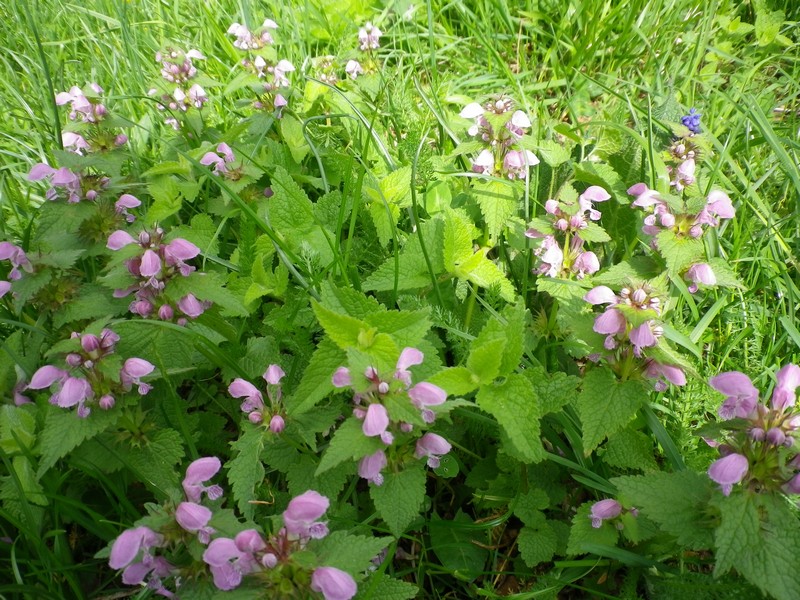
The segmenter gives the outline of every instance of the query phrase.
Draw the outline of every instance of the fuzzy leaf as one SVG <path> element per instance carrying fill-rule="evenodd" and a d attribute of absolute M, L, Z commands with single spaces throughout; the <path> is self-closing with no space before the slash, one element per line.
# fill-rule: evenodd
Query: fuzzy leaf
<path fill-rule="evenodd" d="M 176 467 L 184 455 L 181 435 L 177 431 L 170 429 L 160 429 L 146 444 L 138 448 L 131 448 L 127 455 L 127 460 L 145 479 L 148 484 L 157 489 L 166 497 L 179 486 L 179 473 Z"/>
<path fill-rule="evenodd" d="M 480 408 L 492 414 L 504 430 L 515 450 L 525 462 L 537 462 L 543 459 L 545 455 L 540 439 L 540 415 L 533 386 L 523 375 L 511 374 L 502 383 L 482 386 L 477 394 L 477 402 Z"/>
<path fill-rule="evenodd" d="M 593 502 L 586 502 L 579 507 L 577 512 L 573 518 L 569 539 L 566 551 L 568 555 L 576 555 L 585 553 L 584 544 L 598 544 L 608 546 L 615 546 L 618 538 L 618 531 L 613 524 L 607 521 L 603 521 L 600 528 L 594 528 L 591 523 L 590 512 Z"/>
<path fill-rule="evenodd" d="M 642 432 L 629 429 L 624 429 L 609 438 L 602 456 L 604 462 L 610 466 L 627 469 L 641 470 L 646 472 L 659 470 L 653 455 L 654 451 L 652 439 Z"/>
<path fill-rule="evenodd" d="M 425 489 L 426 475 L 423 462 L 419 461 L 407 465 L 400 472 L 387 472 L 384 476 L 384 482 L 381 486 L 370 485 L 370 495 L 381 518 L 385 521 L 393 535 L 400 537 L 407 527 L 417 516 L 425 498 Z"/>
<path fill-rule="evenodd" d="M 428 379 L 429 382 L 442 388 L 451 396 L 458 396 L 465 395 L 477 389 L 480 383 L 477 376 L 465 367 L 453 367 L 442 370 Z"/>
<path fill-rule="evenodd" d="M 287 476 L 290 495 L 296 496 L 312 489 L 329 498 L 337 498 L 349 477 L 357 472 L 354 464 L 343 463 L 317 476 L 316 471 L 319 463 L 309 455 L 302 455 L 298 460 L 289 466 Z"/>
<path fill-rule="evenodd" d="M 556 533 L 548 523 L 543 514 L 540 519 L 523 527 L 518 536 L 517 541 L 521 556 L 527 565 L 532 568 L 541 563 L 551 560 L 556 551 L 558 539 Z"/>
<path fill-rule="evenodd" d="M 677 538 L 677 543 L 690 549 L 699 550 L 711 547 L 711 526 L 706 507 L 712 494 L 712 484 L 706 475 L 686 470 L 673 473 L 660 472 L 641 476 L 625 476 L 612 479 L 611 483 L 619 489 L 619 497 L 626 506 L 633 506 L 639 509 L 643 515 L 660 526 L 662 530 Z"/>
<path fill-rule="evenodd" d="M 583 388 L 577 398 L 577 405 L 583 428 L 584 451 L 587 456 L 593 450 L 608 436 L 622 429 L 633 417 L 639 409 L 648 399 L 650 390 L 644 382 L 633 380 L 620 383 L 609 369 L 597 368 L 588 373 L 583 382 Z"/>
<path fill-rule="evenodd" d="M 473 187 L 473 192 L 487 224 L 490 240 L 496 241 L 509 220 L 516 215 L 518 203 L 513 187 L 506 182 L 492 180 L 485 183 L 476 183 Z"/>
<path fill-rule="evenodd" d="M 96 408 L 87 418 L 79 418 L 74 410 L 70 410 L 51 405 L 47 409 L 44 425 L 39 441 L 39 453 L 41 457 L 37 474 L 37 480 L 60 459 L 65 456 L 84 441 L 93 437 L 112 426 L 119 418 L 121 414 L 120 410 L 103 411 Z"/>
<path fill-rule="evenodd" d="M 344 531 L 334 531 L 317 543 L 315 550 L 321 564 L 337 568 L 352 573 L 360 573 L 368 570 L 372 560 L 378 556 L 393 540 L 388 537 L 379 538 L 360 535 L 351 535 Z"/>
<path fill-rule="evenodd" d="M 318 345 L 304 374 L 301 382 L 291 397 L 284 400 L 289 414 L 298 415 L 310 410 L 319 402 L 334 390 L 331 378 L 338 367 L 345 365 L 347 358 L 345 352 L 338 347 L 329 337 L 325 337 Z"/>
<path fill-rule="evenodd" d="M 261 458 L 262 451 L 265 444 L 264 429 L 258 426 L 252 426 L 248 424 L 244 432 L 239 439 L 231 444 L 232 448 L 236 453 L 235 457 L 226 464 L 228 471 L 227 476 L 234 497 L 241 512 L 246 519 L 252 520 L 254 512 L 254 505 L 249 502 L 255 499 L 255 487 L 264 479 L 265 471 Z"/>
<path fill-rule="evenodd" d="M 663 256 L 666 261 L 669 274 L 679 274 L 685 270 L 694 263 L 703 261 L 704 251 L 703 243 L 701 238 L 693 238 L 686 236 L 677 236 L 672 230 L 664 230 L 656 236 L 659 253 Z"/>
<path fill-rule="evenodd" d="M 485 544 L 487 540 L 485 533 L 475 529 L 473 520 L 460 509 L 451 520 L 443 520 L 434 515 L 429 522 L 429 529 L 431 541 L 431 547 L 444 568 L 453 573 L 456 577 L 470 579 L 474 579 L 482 573 L 489 554 L 487 550 L 473 542 Z"/>
<path fill-rule="evenodd" d="M 385 447 L 378 436 L 372 437 L 365 436 L 362 430 L 362 422 L 354 417 L 348 419 L 338 428 L 322 458 L 316 472 L 316 477 L 347 460 L 358 460 Z"/>
<path fill-rule="evenodd" d="M 419 590 L 416 586 L 389 576 L 380 574 L 373 576 L 368 585 L 363 585 L 359 587 L 359 591 L 354 600 L 374 600 L 378 599 L 383 600 L 409 600 L 417 597 Z"/>

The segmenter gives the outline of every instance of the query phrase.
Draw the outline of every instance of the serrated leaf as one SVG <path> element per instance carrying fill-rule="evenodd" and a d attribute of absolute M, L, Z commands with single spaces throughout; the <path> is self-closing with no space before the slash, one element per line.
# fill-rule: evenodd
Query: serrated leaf
<path fill-rule="evenodd" d="M 542 490 L 537 488 L 530 488 L 527 492 L 518 494 L 514 508 L 514 514 L 525 524 L 535 524 L 541 520 L 544 516 L 541 511 L 547 508 L 550 504 L 550 500 L 546 493 Z"/>
<path fill-rule="evenodd" d="M 430 329 L 431 325 L 429 318 L 430 310 L 426 309 L 411 311 L 383 311 L 367 315 L 364 320 L 367 324 L 377 327 L 379 331 L 388 334 L 395 340 L 399 347 L 415 347 L 419 344 Z"/>
<path fill-rule="evenodd" d="M 170 429 L 160 429 L 143 446 L 130 448 L 126 457 L 129 463 L 144 477 L 146 482 L 163 493 L 166 498 L 174 490 L 179 489 L 180 475 L 176 467 L 183 457 L 184 452 L 181 435 L 177 431 Z"/>
<path fill-rule="evenodd" d="M 383 484 L 379 486 L 370 485 L 370 495 L 381 518 L 385 521 L 393 535 L 400 537 L 404 532 L 406 528 L 418 515 L 425 497 L 425 488 L 426 476 L 423 462 L 418 461 L 407 465 L 400 472 L 388 472 L 384 474 Z"/>
<path fill-rule="evenodd" d="M 593 502 L 586 502 L 579 507 L 577 512 L 573 518 L 567 549 L 567 555 L 576 555 L 585 553 L 584 544 L 598 544 L 606 546 L 615 546 L 618 538 L 618 531 L 614 525 L 608 521 L 602 521 L 600 528 L 594 528 L 591 521 L 590 512 Z"/>
<path fill-rule="evenodd" d="M 592 222 L 588 222 L 585 228 L 580 230 L 580 238 L 589 243 L 600 243 L 609 241 L 612 239 L 607 232 L 599 225 Z"/>
<path fill-rule="evenodd" d="M 540 440 L 540 414 L 532 384 L 524 376 L 517 374 L 511 374 L 502 383 L 482 386 L 477 395 L 477 402 L 480 408 L 493 415 L 504 430 L 513 446 L 526 462 L 538 462 L 546 456 Z"/>
<path fill-rule="evenodd" d="M 555 168 L 562 164 L 570 160 L 570 152 L 563 146 L 551 140 L 542 140 L 538 147 L 538 154 L 545 163 L 551 167 Z"/>
<path fill-rule="evenodd" d="M 497 287 L 500 297 L 509 302 L 513 302 L 515 297 L 514 288 L 500 269 L 495 263 L 486 258 L 489 248 L 481 248 L 475 254 L 461 262 L 457 262 L 453 273 L 461 279 L 465 279 L 483 288 Z"/>
<path fill-rule="evenodd" d="M 685 470 L 672 473 L 662 472 L 639 476 L 627 476 L 614 478 L 610 481 L 619 491 L 618 497 L 627 505 L 634 506 L 646 517 L 657 524 L 665 532 L 676 537 L 677 543 L 690 549 L 699 550 L 711 547 L 712 539 L 711 518 L 707 513 L 707 506 L 712 494 L 712 485 L 707 475 Z"/>
<path fill-rule="evenodd" d="M 701 238 L 693 238 L 686 236 L 677 236 L 672 230 L 664 230 L 656 236 L 659 252 L 666 261 L 669 274 L 679 274 L 685 270 L 692 264 L 698 262 L 702 262 L 704 255 L 704 250 L 703 243 Z"/>
<path fill-rule="evenodd" d="M 337 498 L 349 478 L 356 473 L 355 465 L 348 463 L 343 463 L 317 476 L 316 471 L 319 463 L 309 455 L 303 455 L 288 468 L 287 475 L 289 493 L 294 497 L 312 489 L 329 498 Z"/>
<path fill-rule="evenodd" d="M 504 308 L 501 314 L 506 323 L 502 323 L 499 319 L 490 319 L 481 331 L 477 338 L 471 343 L 471 352 L 467 365 L 475 374 L 477 372 L 470 366 L 470 362 L 479 362 L 478 356 L 473 359 L 473 355 L 483 346 L 497 342 L 498 340 L 504 342 L 498 350 L 500 360 L 498 366 L 498 373 L 494 375 L 492 379 L 498 375 L 505 376 L 518 368 L 524 347 L 525 322 L 527 312 L 525 307 L 522 303 L 518 304 Z"/>
<path fill-rule="evenodd" d="M 169 297 L 177 302 L 181 298 L 190 293 L 200 300 L 209 301 L 222 308 L 224 314 L 228 316 L 241 317 L 248 316 L 249 312 L 241 300 L 224 286 L 224 277 L 216 272 L 202 272 L 194 271 L 187 277 L 181 277 L 171 280 L 170 285 L 167 289 Z"/>
<path fill-rule="evenodd" d="M 627 187 L 617 172 L 610 165 L 586 161 L 574 164 L 575 179 L 594 185 L 601 186 L 612 194 L 615 200 L 623 204 L 629 204 L 631 200 L 626 191 Z"/>
<path fill-rule="evenodd" d="M 131 300 L 123 298 L 114 298 L 105 287 L 94 284 L 84 284 L 79 289 L 76 297 L 53 314 L 53 324 L 57 329 L 65 324 L 81 320 L 95 319 L 107 316 L 114 316 L 126 313 Z"/>
<path fill-rule="evenodd" d="M 770 11 L 765 4 L 760 4 L 756 3 L 755 35 L 759 46 L 766 46 L 772 43 L 779 34 L 785 18 L 784 12 L 779 10 L 774 11 Z"/>
<path fill-rule="evenodd" d="M 467 369 L 476 376 L 480 384 L 484 385 L 491 384 L 499 374 L 505 346 L 505 340 L 501 339 L 494 339 L 474 348 L 471 352 L 467 361 Z"/>
<path fill-rule="evenodd" d="M 290 114 L 284 114 L 280 120 L 280 126 L 281 135 L 287 146 L 294 160 L 299 164 L 309 154 L 310 148 L 304 136 L 302 123 Z"/>
<path fill-rule="evenodd" d="M 301 382 L 291 397 L 284 400 L 290 415 L 299 415 L 311 409 L 320 401 L 333 391 L 332 376 L 338 367 L 345 365 L 347 358 L 346 353 L 342 350 L 329 338 L 325 337 L 318 345 L 304 374 Z"/>
<path fill-rule="evenodd" d="M 472 192 L 476 199 L 486 222 L 490 240 L 496 242 L 507 223 L 517 213 L 518 201 L 512 186 L 505 182 L 493 180 L 485 183 L 477 183 L 473 185 Z"/>
<path fill-rule="evenodd" d="M 543 368 L 526 369 L 523 373 L 532 384 L 537 398 L 541 415 L 557 411 L 574 400 L 580 379 L 561 372 L 556 372 L 548 375 Z"/>
<path fill-rule="evenodd" d="M 331 281 L 325 281 L 321 287 L 321 294 L 322 304 L 329 309 L 341 314 L 345 314 L 357 319 L 364 320 L 370 315 L 374 313 L 381 313 L 386 312 L 386 308 L 377 301 L 374 297 L 368 296 L 359 291 L 352 288 L 335 286 Z"/>
<path fill-rule="evenodd" d="M 385 448 L 379 436 L 367 437 L 362 430 L 362 422 L 352 416 L 343 422 L 334 434 L 328 447 L 323 455 L 316 472 L 316 476 L 320 476 L 328 470 L 348 460 L 358 460 Z"/>
<path fill-rule="evenodd" d="M 635 380 L 619 382 L 609 369 L 597 368 L 587 374 L 583 382 L 583 388 L 577 399 L 577 406 L 583 428 L 584 453 L 588 456 L 606 437 L 622 429 L 648 399 L 650 390 L 644 382 Z"/>
<path fill-rule="evenodd" d="M 659 470 L 653 455 L 654 450 L 651 438 L 642 432 L 629 429 L 624 429 L 609 437 L 602 457 L 604 462 L 611 466 L 620 468 L 641 470 L 646 472 Z"/>
<path fill-rule="evenodd" d="M 429 382 L 442 388 L 450 395 L 458 396 L 467 394 L 478 388 L 480 383 L 477 376 L 472 373 L 467 367 L 453 367 L 441 371 L 427 379 Z"/>
<path fill-rule="evenodd" d="M 472 256 L 473 252 L 472 240 L 479 234 L 471 220 L 462 211 L 450 210 L 445 212 L 445 221 L 443 243 L 444 266 L 451 272 L 455 270 L 456 264 Z"/>
<path fill-rule="evenodd" d="M 556 552 L 558 539 L 555 531 L 549 525 L 543 515 L 541 519 L 534 523 L 527 525 L 521 529 L 517 538 L 517 542 L 520 553 L 527 566 L 532 568 L 541 563 L 550 561 Z"/>
<path fill-rule="evenodd" d="M 747 288 L 739 278 L 730 264 L 725 260 L 718 257 L 707 260 L 716 278 L 716 285 L 722 287 L 739 289 L 742 290 Z"/>
<path fill-rule="evenodd" d="M 152 224 L 157 223 L 178 212 L 182 205 L 182 198 L 176 181 L 172 176 L 162 175 L 154 178 L 148 185 L 148 191 L 153 199 L 153 202 L 148 209 L 146 219 L 148 223 Z"/>
<path fill-rule="evenodd" d="M 96 409 L 86 418 L 79 418 L 74 410 L 70 410 L 51 405 L 48 406 L 43 429 L 39 438 L 39 452 L 41 456 L 37 473 L 37 480 L 60 459 L 65 456 L 80 444 L 104 431 L 116 423 L 121 414 L 120 410 L 103 411 Z"/>
<path fill-rule="evenodd" d="M 227 476 L 234 497 L 241 512 L 246 519 L 252 520 L 254 512 L 254 505 L 249 502 L 255 499 L 255 487 L 264 479 L 265 471 L 261 458 L 261 454 L 265 444 L 265 436 L 264 429 L 258 426 L 247 425 L 243 434 L 231 446 L 236 453 L 235 457 L 226 464 L 228 471 Z"/>
<path fill-rule="evenodd" d="M 364 600 L 368 598 L 372 600 L 409 600 L 417 597 L 419 590 L 418 586 L 381 574 L 373 576 L 378 578 L 377 581 L 371 580 L 369 585 L 361 585 L 355 600 Z"/>
<path fill-rule="evenodd" d="M 27 408 L 9 405 L 3 405 L 0 409 L 0 450 L 8 454 L 14 454 L 31 448 L 35 441 L 35 417 Z"/>
<path fill-rule="evenodd" d="M 371 537 L 360 535 L 352 535 L 344 531 L 334 531 L 315 544 L 315 552 L 319 558 L 319 563 L 324 565 L 333 567 L 351 573 L 360 573 L 368 570 L 371 565 L 371 561 L 376 558 L 393 541 L 389 537 Z"/>

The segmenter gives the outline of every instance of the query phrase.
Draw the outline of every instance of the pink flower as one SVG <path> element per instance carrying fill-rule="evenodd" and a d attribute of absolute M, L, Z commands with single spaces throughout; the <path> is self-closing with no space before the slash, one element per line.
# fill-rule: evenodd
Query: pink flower
<path fill-rule="evenodd" d="M 319 567 L 312 572 L 311 585 L 312 590 L 323 594 L 325 600 L 350 600 L 357 593 L 357 586 L 355 581 L 348 573 L 332 567 Z"/>
<path fill-rule="evenodd" d="M 733 485 L 738 483 L 743 480 L 749 469 L 749 464 L 748 460 L 744 455 L 736 453 L 732 453 L 715 461 L 708 470 L 708 475 L 712 480 L 721 485 L 722 491 L 726 497 L 730 494 Z"/>
<path fill-rule="evenodd" d="M 613 499 L 606 499 L 597 502 L 592 505 L 590 512 L 591 523 L 593 528 L 600 528 L 602 524 L 602 521 L 616 518 L 622 513 L 622 507 L 620 503 Z"/>
<path fill-rule="evenodd" d="M 133 385 L 137 385 L 139 394 L 144 395 L 148 393 L 152 387 L 148 384 L 141 382 L 140 378 L 150 374 L 155 369 L 154 365 L 143 359 L 139 358 L 131 358 L 126 360 L 120 372 L 120 379 L 124 389 L 130 390 Z"/>
<path fill-rule="evenodd" d="M 360 49 L 363 51 L 368 51 L 378 49 L 380 46 L 379 38 L 382 36 L 382 32 L 376 27 L 369 22 L 367 22 L 363 28 L 359 29 L 358 36 L 360 44 Z"/>
<path fill-rule="evenodd" d="M 192 502 L 181 502 L 177 507 L 175 515 L 177 523 L 186 531 L 192 533 L 196 533 L 201 544 L 208 544 L 211 535 L 215 533 L 215 529 L 207 526 L 213 515 L 212 511 L 206 507 Z"/>
<path fill-rule="evenodd" d="M 200 501 L 202 493 L 206 493 L 212 501 L 222 496 L 223 490 L 219 485 L 205 486 L 202 484 L 213 477 L 221 469 L 221 461 L 216 457 L 205 457 L 196 460 L 191 463 L 187 469 L 186 474 L 182 482 L 182 486 L 188 500 L 196 503 Z"/>
<path fill-rule="evenodd" d="M 358 76 L 364 73 L 364 71 L 361 65 L 358 61 L 354 60 L 349 60 L 346 64 L 345 71 L 349 77 L 353 80 L 357 79 Z"/>
<path fill-rule="evenodd" d="M 285 373 L 279 365 L 271 364 L 267 369 L 263 375 L 263 377 L 268 384 L 275 385 L 279 385 L 280 381 L 285 375 Z"/>
<path fill-rule="evenodd" d="M 748 418 L 755 410 L 758 399 L 759 393 L 747 376 L 740 372 L 735 371 L 723 373 L 708 380 L 711 387 L 727 396 L 719 410 L 720 417 L 726 420 L 736 418 Z"/>
<path fill-rule="evenodd" d="M 796 389 L 800 384 L 800 367 L 793 364 L 787 364 L 778 371 L 776 375 L 777 383 L 772 395 L 771 402 L 773 409 L 780 411 L 784 411 L 787 407 L 791 407 L 795 405 L 796 397 Z"/>
<path fill-rule="evenodd" d="M 396 372 L 395 370 L 394 378 L 402 381 L 408 387 L 411 383 L 411 374 L 408 370 L 409 367 L 422 364 L 424 358 L 424 354 L 416 348 L 406 347 L 403 350 L 396 364 Z"/>
<path fill-rule="evenodd" d="M 664 391 L 667 385 L 659 378 L 662 378 L 674 385 L 681 386 L 686 384 L 686 380 L 684 372 L 680 367 L 659 363 L 651 360 L 647 365 L 644 373 L 647 378 L 658 379 L 656 386 L 656 391 Z"/>
<path fill-rule="evenodd" d="M 332 377 L 332 383 L 334 387 L 339 388 L 347 387 L 352 385 L 352 378 L 350 374 L 349 369 L 345 367 L 339 367 L 335 372 Z"/>
<path fill-rule="evenodd" d="M 319 539 L 325 537 L 328 533 L 327 525 L 317 520 L 322 517 L 329 507 L 329 500 L 315 491 L 310 490 L 292 499 L 283 514 L 284 525 L 288 534 L 302 538 L 308 538 Z"/>
<path fill-rule="evenodd" d="M 427 457 L 427 465 L 431 468 L 438 468 L 440 464 L 440 458 L 451 450 L 451 445 L 442 437 L 434 433 L 425 433 L 417 442 L 415 449 L 415 458 Z"/>
<path fill-rule="evenodd" d="M 214 584 L 218 589 L 225 591 L 232 590 L 240 585 L 243 577 L 258 568 L 258 564 L 252 552 L 240 549 L 234 539 L 224 538 L 213 539 L 203 554 L 203 561 L 208 564 L 212 573 Z"/>
<path fill-rule="evenodd" d="M 383 449 L 378 451 L 361 459 L 358 466 L 358 472 L 359 476 L 378 486 L 382 485 L 384 479 L 381 472 L 387 465 L 387 458 Z"/>
<path fill-rule="evenodd" d="M 709 264 L 703 263 L 696 263 L 689 267 L 685 275 L 685 278 L 692 283 L 688 288 L 691 293 L 695 293 L 698 289 L 698 283 L 705 285 L 712 286 L 716 285 L 717 279 Z"/>
<path fill-rule="evenodd" d="M 385 432 L 389 424 L 389 416 L 387 410 L 382 404 L 372 403 L 367 409 L 362 428 L 364 435 L 368 437 L 378 436 Z"/>

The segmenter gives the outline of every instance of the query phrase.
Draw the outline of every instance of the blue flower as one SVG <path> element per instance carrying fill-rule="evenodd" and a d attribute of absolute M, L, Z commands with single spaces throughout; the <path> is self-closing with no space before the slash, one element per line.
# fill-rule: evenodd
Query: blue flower
<path fill-rule="evenodd" d="M 693 133 L 697 134 L 701 133 L 700 120 L 701 114 L 696 112 L 696 108 L 691 108 L 688 115 L 683 116 L 681 119 L 681 123 L 689 129 Z"/>

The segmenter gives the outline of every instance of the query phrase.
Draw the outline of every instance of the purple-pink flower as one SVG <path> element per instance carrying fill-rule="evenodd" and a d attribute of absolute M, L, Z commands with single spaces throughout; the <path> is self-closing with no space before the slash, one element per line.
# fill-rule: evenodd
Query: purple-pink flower
<path fill-rule="evenodd" d="M 218 457 L 206 457 L 195 460 L 191 463 L 187 469 L 182 484 L 187 499 L 191 502 L 199 503 L 204 492 L 212 501 L 222 496 L 223 492 L 222 488 L 217 485 L 205 486 L 204 483 L 216 475 L 221 467 L 221 463 Z"/>
<path fill-rule="evenodd" d="M 759 392 L 753 385 L 749 377 L 741 372 L 735 371 L 720 374 L 710 379 L 709 383 L 713 388 L 728 396 L 719 409 L 719 414 L 723 419 L 748 418 L 754 411 L 758 402 Z"/>
<path fill-rule="evenodd" d="M 348 573 L 332 567 L 319 567 L 312 573 L 311 584 L 312 590 L 323 594 L 325 600 L 349 600 L 357 593 L 357 586 L 355 581 Z"/>
<path fill-rule="evenodd" d="M 749 468 L 749 461 L 744 455 L 736 453 L 732 453 L 715 461 L 710 467 L 708 471 L 708 475 L 712 480 L 721 485 L 722 491 L 725 496 L 729 495 L 732 489 L 732 486 L 742 481 L 747 473 Z"/>
<path fill-rule="evenodd" d="M 428 432 L 417 440 L 415 451 L 415 457 L 420 458 L 427 457 L 427 465 L 431 468 L 438 468 L 440 464 L 440 458 L 451 450 L 451 445 L 442 437 L 437 434 Z"/>
<path fill-rule="evenodd" d="M 284 524 L 289 535 L 296 536 L 300 538 L 309 538 L 318 539 L 326 536 L 328 533 L 327 524 L 318 520 L 328 509 L 330 503 L 328 499 L 315 491 L 310 490 L 292 499 L 283 514 Z"/>
<path fill-rule="evenodd" d="M 592 505 L 590 512 L 591 523 L 593 528 L 600 528 L 603 521 L 613 519 L 619 516 L 622 511 L 622 507 L 620 503 L 613 499 L 606 499 L 597 502 Z"/>
<path fill-rule="evenodd" d="M 382 485 L 384 478 L 381 471 L 387 466 L 387 458 L 383 449 L 378 451 L 361 459 L 358 466 L 358 472 L 359 476 L 378 486 Z"/>

